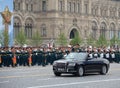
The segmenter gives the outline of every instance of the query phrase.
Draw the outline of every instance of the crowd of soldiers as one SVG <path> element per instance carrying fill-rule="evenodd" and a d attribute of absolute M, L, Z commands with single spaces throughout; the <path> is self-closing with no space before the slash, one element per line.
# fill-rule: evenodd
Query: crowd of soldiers
<path fill-rule="evenodd" d="M 87 48 L 83 47 L 76 46 L 74 47 L 65 47 L 53 48 L 49 48 L 33 47 L 13 47 L 9 48 L 9 47 L 0 48 L 0 67 L 8 67 L 13 66 L 11 67 L 22 66 L 32 66 L 37 65 L 41 66 L 39 65 L 45 66 L 49 64 L 51 64 L 52 65 L 55 60 L 58 60 L 69 54 L 71 52 L 86 52 L 88 53 L 90 58 L 96 57 L 97 58 L 99 57 L 108 59 L 111 63 L 113 62 L 120 63 L 120 48 L 112 48 L 108 49 L 104 48 L 97 48 L 85 47 Z"/>
<path fill-rule="evenodd" d="M 112 48 L 108 49 L 106 48 L 102 49 L 104 48 L 100 49 L 102 48 L 96 48 L 98 49 L 94 48 L 96 49 L 90 50 L 88 51 L 89 55 L 90 58 L 94 58 L 92 57 L 97 58 L 105 58 L 106 59 L 111 63 L 116 62 L 114 63 L 119 63 L 120 61 L 120 49 L 119 48 L 115 49 L 117 48 Z"/>
<path fill-rule="evenodd" d="M 48 48 L 32 47 L 13 47 L 11 48 L 1 48 L 0 51 L 0 67 L 4 67 L 2 66 L 6 67 L 13 66 L 13 67 L 20 66 L 29 66 L 40 65 L 45 66 L 49 64 L 52 64 L 54 61 L 59 59 L 63 57 L 63 52 L 62 54 L 61 50 Z"/>

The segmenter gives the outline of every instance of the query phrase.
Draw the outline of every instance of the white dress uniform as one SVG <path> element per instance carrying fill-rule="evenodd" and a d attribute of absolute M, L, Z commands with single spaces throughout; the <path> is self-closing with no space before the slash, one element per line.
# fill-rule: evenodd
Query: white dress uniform
<path fill-rule="evenodd" d="M 91 52 L 89 55 L 90 58 L 93 58 L 93 54 Z"/>
<path fill-rule="evenodd" d="M 111 54 L 111 58 L 115 59 L 113 58 L 115 58 L 115 54 L 113 53 Z"/>
<path fill-rule="evenodd" d="M 98 56 L 98 54 L 96 53 L 94 53 L 94 57 L 97 58 Z"/>
<path fill-rule="evenodd" d="M 110 54 L 108 53 L 106 53 L 106 58 L 109 58 L 110 56 Z"/>
<path fill-rule="evenodd" d="M 104 58 L 104 53 L 100 53 L 100 58 Z"/>

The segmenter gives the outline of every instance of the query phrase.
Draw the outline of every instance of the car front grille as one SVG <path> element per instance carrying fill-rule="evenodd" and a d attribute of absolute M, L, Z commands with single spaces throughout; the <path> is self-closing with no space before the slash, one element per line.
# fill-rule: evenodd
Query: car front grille
<path fill-rule="evenodd" d="M 66 67 L 66 63 L 57 63 L 57 67 L 60 68 L 65 68 Z"/>

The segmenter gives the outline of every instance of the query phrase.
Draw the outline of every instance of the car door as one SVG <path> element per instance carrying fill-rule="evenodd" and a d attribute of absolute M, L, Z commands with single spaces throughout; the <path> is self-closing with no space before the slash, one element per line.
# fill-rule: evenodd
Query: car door
<path fill-rule="evenodd" d="M 102 63 L 103 62 L 96 58 L 90 58 L 92 59 L 87 59 L 84 64 L 85 64 L 85 71 L 87 72 L 91 72 L 100 71 Z"/>

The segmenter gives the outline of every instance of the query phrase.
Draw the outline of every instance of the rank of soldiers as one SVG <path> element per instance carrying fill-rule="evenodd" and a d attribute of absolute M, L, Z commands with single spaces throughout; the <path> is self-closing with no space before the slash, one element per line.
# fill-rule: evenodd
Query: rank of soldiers
<path fill-rule="evenodd" d="M 0 48 L 0 67 L 8 67 L 13 66 L 11 67 L 22 66 L 29 66 L 40 65 L 45 66 L 49 64 L 51 64 L 52 65 L 55 60 L 58 60 L 64 58 L 64 56 L 65 56 L 71 52 L 86 52 L 90 53 L 88 54 L 90 58 L 96 57 L 97 58 L 101 57 L 104 58 L 108 59 L 112 64 L 112 62 L 119 63 L 120 63 L 120 48 L 113 48 L 109 49 L 103 48 L 92 48 L 92 49 L 88 47 L 87 48 L 81 47 L 83 48 L 79 47 L 71 47 L 49 48 L 33 47 L 26 47 L 28 48 L 20 47 L 13 47 L 11 48 L 7 47 L 3 47 L 5 48 Z"/>

